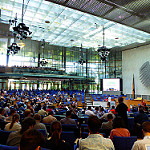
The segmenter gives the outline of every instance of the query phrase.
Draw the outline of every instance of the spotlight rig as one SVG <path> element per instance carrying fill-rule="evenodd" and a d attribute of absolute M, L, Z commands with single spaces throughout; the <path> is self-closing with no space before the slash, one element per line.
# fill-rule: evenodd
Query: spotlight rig
<path fill-rule="evenodd" d="M 102 61 L 105 61 L 106 60 L 108 55 L 109 55 L 110 51 L 111 50 L 105 47 L 107 46 L 101 46 L 103 47 L 99 47 L 98 50 L 97 50 L 99 55 L 100 55 Z"/>
<path fill-rule="evenodd" d="M 23 40 L 21 39 L 26 39 L 28 35 L 31 35 L 32 33 L 33 32 L 29 31 L 29 27 L 28 27 L 23 23 L 19 23 L 17 26 L 13 27 L 14 32 L 13 30 L 13 32 L 16 36 L 18 39 Z"/>
<path fill-rule="evenodd" d="M 23 22 L 23 18 L 26 11 L 26 9 L 24 12 L 24 0 L 23 0 L 22 7 L 22 22 L 17 25 L 17 13 L 15 19 L 13 20 L 9 20 L 10 25 L 16 24 L 15 25 L 13 28 L 13 32 L 14 36 L 18 38 L 19 40 L 26 39 L 28 35 L 31 35 L 32 33 L 33 32 L 29 31 L 29 27 L 26 26 Z"/>
<path fill-rule="evenodd" d="M 44 66 L 48 63 L 46 59 L 43 58 L 40 62 L 41 65 Z"/>
<path fill-rule="evenodd" d="M 17 53 L 19 53 L 17 52 L 21 49 L 20 48 L 16 43 L 11 43 L 13 44 L 9 46 L 7 50 L 7 54 L 11 55 L 12 54 L 13 55 Z"/>
<path fill-rule="evenodd" d="M 108 56 L 110 52 L 110 49 L 106 48 L 105 43 L 105 29 L 103 25 L 103 46 L 98 48 L 98 50 L 97 50 L 99 55 L 100 55 L 102 61 L 106 61 Z"/>
<path fill-rule="evenodd" d="M 84 62 L 85 64 L 85 62 L 82 57 L 81 57 L 79 61 L 77 62 L 81 65 L 83 65 Z"/>

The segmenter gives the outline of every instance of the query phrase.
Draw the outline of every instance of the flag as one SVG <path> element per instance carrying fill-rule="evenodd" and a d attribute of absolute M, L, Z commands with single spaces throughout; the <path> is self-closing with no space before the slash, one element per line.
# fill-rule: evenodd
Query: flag
<path fill-rule="evenodd" d="M 135 86 L 134 79 L 134 75 L 133 73 L 133 78 L 132 89 L 133 99 L 135 99 Z"/>

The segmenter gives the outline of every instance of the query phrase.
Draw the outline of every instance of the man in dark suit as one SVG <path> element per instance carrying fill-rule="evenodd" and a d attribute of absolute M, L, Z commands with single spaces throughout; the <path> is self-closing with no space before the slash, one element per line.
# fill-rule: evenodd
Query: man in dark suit
<path fill-rule="evenodd" d="M 115 111 L 117 112 L 118 116 L 122 117 L 126 126 L 127 128 L 128 126 L 128 121 L 127 112 L 128 108 L 126 104 L 123 103 L 123 99 L 124 98 L 120 97 L 118 99 L 119 104 L 117 106 Z"/>

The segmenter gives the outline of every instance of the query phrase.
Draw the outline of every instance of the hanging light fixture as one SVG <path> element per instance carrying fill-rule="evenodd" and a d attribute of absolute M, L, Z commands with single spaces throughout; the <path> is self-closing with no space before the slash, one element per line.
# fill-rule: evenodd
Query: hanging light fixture
<path fill-rule="evenodd" d="M 81 65 L 84 65 L 82 64 L 86 62 L 84 60 L 83 57 L 82 45 L 81 43 L 80 52 L 81 50 L 80 60 L 77 62 Z"/>
<path fill-rule="evenodd" d="M 13 55 L 17 54 L 20 49 L 21 48 L 17 45 L 16 40 L 16 35 L 14 34 L 13 33 L 14 37 L 14 41 L 7 49 L 7 55 Z M 15 20 L 9 20 L 10 25 L 14 24 L 14 22 L 16 27 L 17 19 L 17 13 L 16 16 L 14 19 Z"/>
<path fill-rule="evenodd" d="M 13 44 L 9 46 L 7 50 L 8 55 L 9 55 L 13 54 L 11 55 L 17 54 L 20 49 L 20 47 L 14 42 L 15 43 L 11 43 Z"/>
<path fill-rule="evenodd" d="M 22 22 L 17 25 L 16 26 L 17 20 L 16 18 L 15 22 L 15 26 L 13 28 L 13 32 L 16 37 L 21 40 L 24 39 L 26 39 L 28 35 L 31 35 L 32 33 L 33 32 L 29 31 L 29 27 L 26 26 L 23 22 L 24 12 L 25 14 L 24 9 L 24 0 L 23 0 L 22 9 Z"/>
<path fill-rule="evenodd" d="M 104 61 L 106 60 L 108 55 L 109 55 L 110 51 L 110 49 L 106 48 L 105 43 L 105 32 L 104 31 L 105 29 L 103 25 L 103 46 L 98 48 L 98 50 L 97 50 L 99 55 L 101 56 L 101 60 Z"/>
<path fill-rule="evenodd" d="M 43 38 L 42 42 L 41 47 L 43 50 L 43 58 L 40 62 L 41 65 L 44 66 L 49 63 L 47 61 L 44 57 L 44 52 L 45 44 L 45 40 Z"/>

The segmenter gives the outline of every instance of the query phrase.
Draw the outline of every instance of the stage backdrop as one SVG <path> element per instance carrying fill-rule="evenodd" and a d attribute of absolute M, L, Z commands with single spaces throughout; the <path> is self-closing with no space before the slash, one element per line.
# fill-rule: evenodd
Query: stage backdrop
<path fill-rule="evenodd" d="M 122 52 L 122 66 L 123 84 L 123 93 L 126 94 L 132 94 L 132 87 L 133 79 L 133 75 L 134 73 L 135 90 L 135 94 L 138 95 L 150 95 L 150 87 L 148 88 L 142 84 L 141 80 L 140 79 L 140 75 L 139 71 L 141 67 L 145 62 L 149 61 L 150 64 L 150 45 L 145 45 L 147 46 L 143 46 L 136 48 L 128 50 Z"/>

